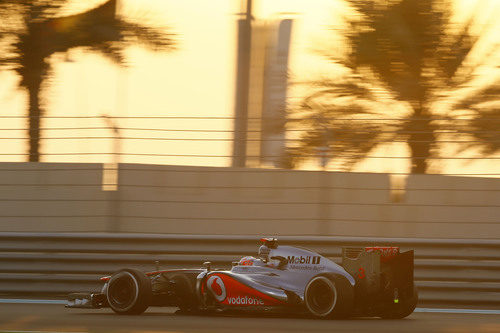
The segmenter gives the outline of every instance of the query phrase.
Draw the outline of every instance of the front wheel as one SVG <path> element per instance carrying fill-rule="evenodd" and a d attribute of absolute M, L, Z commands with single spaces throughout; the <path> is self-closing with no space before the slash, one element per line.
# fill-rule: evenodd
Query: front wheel
<path fill-rule="evenodd" d="M 123 269 L 113 274 L 109 280 L 106 292 L 107 300 L 111 308 L 115 313 L 122 314 L 135 315 L 143 313 L 147 308 L 151 302 L 152 294 L 151 280 L 143 272 L 133 269 Z"/>
<path fill-rule="evenodd" d="M 349 282 L 345 277 L 330 274 L 316 276 L 310 280 L 305 291 L 305 304 L 308 311 L 311 315 L 320 318 L 344 318 L 349 316 L 352 309 L 354 293 L 352 285 Z"/>

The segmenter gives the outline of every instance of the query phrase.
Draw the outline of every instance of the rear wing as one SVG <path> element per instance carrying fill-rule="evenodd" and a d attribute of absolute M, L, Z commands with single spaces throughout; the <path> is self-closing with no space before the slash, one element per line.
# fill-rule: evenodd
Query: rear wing
<path fill-rule="evenodd" d="M 343 248 L 342 255 L 342 265 L 347 272 L 353 276 L 356 282 L 356 288 L 359 293 L 367 295 L 373 295 L 377 294 L 387 298 L 392 298 L 395 303 L 401 299 L 413 296 L 414 276 L 414 251 L 412 250 L 401 253 L 398 247 L 366 247 L 364 248 Z"/>

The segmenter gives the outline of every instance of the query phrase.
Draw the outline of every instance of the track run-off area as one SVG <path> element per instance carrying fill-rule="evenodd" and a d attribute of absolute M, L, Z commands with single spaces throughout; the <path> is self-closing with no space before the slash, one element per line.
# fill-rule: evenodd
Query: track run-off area
<path fill-rule="evenodd" d="M 233 314 L 203 315 L 181 315 L 175 313 L 176 308 L 151 307 L 144 314 L 137 316 L 123 316 L 114 314 L 110 309 L 66 309 L 62 301 L 1 299 L 0 304 L 0 332 L 109 332 L 259 332 L 424 332 L 466 333 L 471 332 L 500 332 L 500 310 L 425 308 L 419 308 L 410 316 L 401 320 L 384 320 L 376 318 L 360 318 L 345 320 L 320 320 L 289 316 L 267 315 L 262 316 Z"/>

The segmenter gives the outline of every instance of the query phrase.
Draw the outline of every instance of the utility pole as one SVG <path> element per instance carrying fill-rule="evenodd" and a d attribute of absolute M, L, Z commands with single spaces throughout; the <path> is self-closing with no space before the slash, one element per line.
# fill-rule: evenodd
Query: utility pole
<path fill-rule="evenodd" d="M 332 231 L 330 226 L 331 222 L 331 216 L 330 212 L 332 207 L 333 202 L 331 196 L 332 174 L 327 171 L 327 167 L 330 159 L 329 137 L 330 137 L 328 130 L 325 125 L 323 135 L 324 144 L 319 149 L 319 154 L 322 171 L 318 172 L 319 182 L 319 214 L 317 231 L 318 235 L 330 235 Z"/>
<path fill-rule="evenodd" d="M 249 86 L 250 66 L 252 18 L 252 0 L 246 0 L 246 11 L 243 18 L 238 19 L 238 38 L 237 61 L 236 87 L 235 106 L 234 132 L 232 162 L 233 167 L 246 167 L 246 157 L 248 110 Z"/>
<path fill-rule="evenodd" d="M 120 185 L 120 172 L 121 140 L 119 129 L 117 125 L 112 118 L 106 115 L 100 116 L 103 118 L 113 132 L 113 151 L 112 155 L 113 157 L 111 165 L 107 171 L 108 175 L 107 179 L 108 183 L 112 177 L 111 184 L 107 184 L 109 193 L 109 217 L 108 232 L 116 233 L 120 232 L 121 226 L 121 208 Z"/>

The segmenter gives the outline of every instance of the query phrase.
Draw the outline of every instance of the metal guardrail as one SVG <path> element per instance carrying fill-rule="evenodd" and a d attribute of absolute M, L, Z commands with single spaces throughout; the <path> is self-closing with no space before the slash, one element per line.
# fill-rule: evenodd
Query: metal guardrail
<path fill-rule="evenodd" d="M 11 296 L 38 295 L 61 297 L 70 292 L 99 291 L 101 284 L 98 278 L 124 267 L 132 267 L 144 270 L 156 270 L 155 261 L 160 261 L 160 268 L 187 267 L 200 267 L 203 261 L 209 260 L 219 267 L 229 267 L 231 262 L 242 256 L 255 254 L 259 245 L 258 239 L 254 236 L 161 235 L 138 234 L 49 233 L 0 233 L 0 294 Z M 500 240 L 431 239 L 342 237 L 284 236 L 279 238 L 280 243 L 307 247 L 339 262 L 343 246 L 392 245 L 415 250 L 415 279 L 420 293 L 420 304 L 476 305 L 500 308 Z"/>

